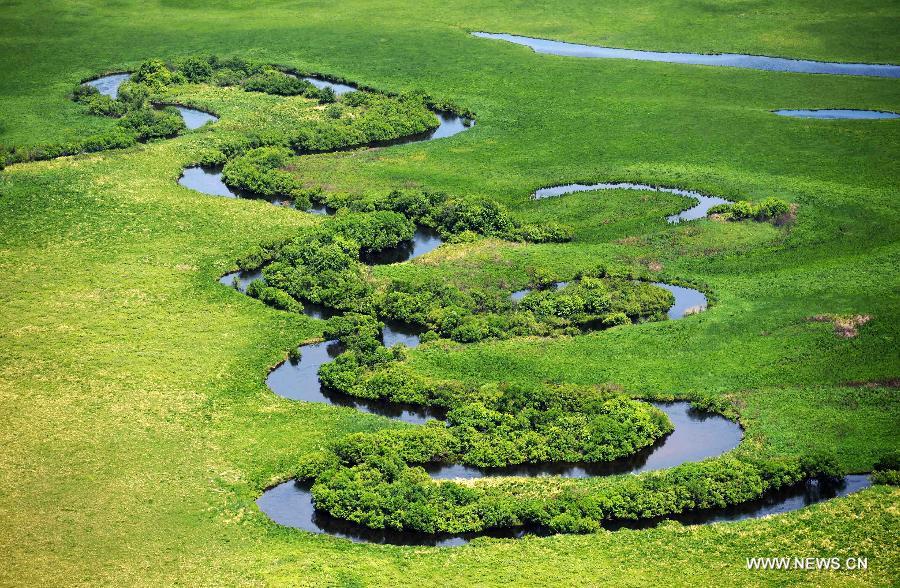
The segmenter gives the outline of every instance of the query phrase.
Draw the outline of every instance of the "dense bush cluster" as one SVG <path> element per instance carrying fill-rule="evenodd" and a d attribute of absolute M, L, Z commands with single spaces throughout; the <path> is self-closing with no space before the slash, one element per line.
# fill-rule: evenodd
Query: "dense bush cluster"
<path fill-rule="evenodd" d="M 293 174 L 282 169 L 294 154 L 286 147 L 260 147 L 249 151 L 245 154 L 228 161 L 223 168 L 223 181 L 228 185 L 264 198 L 290 198 L 298 208 L 308 208 L 310 203 L 307 193 Z"/>
<path fill-rule="evenodd" d="M 413 224 L 402 215 L 387 210 L 370 213 L 343 213 L 336 216 L 333 221 L 280 247 L 270 255 L 259 251 L 258 258 L 271 257 L 272 261 L 264 270 L 267 285 L 280 289 L 295 297 L 341 310 L 372 313 L 373 288 L 363 264 L 359 262 L 360 253 L 376 252 L 411 239 L 415 230 Z"/>
<path fill-rule="evenodd" d="M 872 479 L 873 483 L 900 486 L 900 451 L 895 451 L 878 460 L 875 464 L 873 470 Z"/>
<path fill-rule="evenodd" d="M 380 341 L 381 323 L 370 313 L 349 313 L 329 320 L 323 336 L 343 342 L 345 351 L 332 362 L 322 365 L 319 374 L 323 387 L 362 398 L 427 406 L 445 412 L 445 421 L 432 421 L 424 426 L 359 433 L 342 438 L 300 464 L 301 478 L 311 482 L 316 506 L 339 518 L 376 528 L 456 533 L 534 524 L 554 532 L 592 532 L 609 520 L 659 517 L 696 509 L 724 507 L 761 497 L 764 493 L 814 477 L 832 478 L 843 475 L 832 456 L 812 456 L 799 460 L 776 461 L 739 454 L 681 466 L 661 472 L 595 479 L 586 482 L 554 481 L 552 486 L 539 479 L 518 479 L 474 485 L 432 480 L 420 466 L 431 463 L 459 463 L 479 467 L 498 467 L 529 463 L 610 461 L 649 446 L 673 429 L 670 422 L 660 410 L 611 390 L 571 386 L 490 384 L 476 387 L 453 381 L 431 381 L 407 366 L 405 347 L 384 348 Z M 582 308 L 603 309 L 639 304 L 642 295 L 657 296 L 651 287 L 603 268 L 569 286 L 574 292 L 558 291 L 558 306 L 547 291 L 533 294 L 534 308 L 577 308 L 562 298 L 577 297 Z M 432 287 L 438 308 L 460 303 L 465 295 L 457 290 Z M 408 303 L 421 288 L 411 287 L 400 297 L 390 288 L 378 304 L 398 304 L 401 297 Z M 422 310 L 418 303 L 409 303 L 407 321 Z M 637 289 L 626 294 L 616 291 L 627 284 Z M 484 309 L 492 303 L 481 300 Z"/>
<path fill-rule="evenodd" d="M 268 286 L 261 280 L 254 280 L 247 287 L 246 294 L 263 302 L 268 305 L 281 310 L 300 313 L 303 311 L 303 305 L 296 299 L 280 289 Z"/>
<path fill-rule="evenodd" d="M 177 110 L 171 107 L 166 107 L 160 110 L 148 107 L 131 110 L 120 119 L 118 124 L 124 129 L 134 134 L 136 141 L 144 141 L 155 138 L 173 137 L 185 128 L 183 120 Z"/>
<path fill-rule="evenodd" d="M 525 241 L 537 243 L 571 241 L 573 228 L 553 222 L 549 222 L 538 225 L 524 224 L 513 217 L 505 207 L 493 201 L 487 200 L 480 201 L 449 196 L 445 193 L 425 190 L 395 190 L 383 195 L 349 199 L 339 197 L 327 202 L 334 207 L 346 206 L 355 211 L 392 210 L 403 214 L 418 224 L 435 228 L 446 238 L 469 233 L 516 241 Z"/>
<path fill-rule="evenodd" d="M 378 299 L 376 306 L 381 315 L 418 325 L 459 342 L 473 342 L 491 338 L 507 338 L 516 336 L 576 333 L 586 330 L 604 328 L 646 320 L 662 320 L 674 301 L 671 293 L 659 287 L 625 278 L 584 274 L 564 288 L 535 290 L 514 304 L 505 292 L 471 289 L 464 292 L 434 278 L 395 280 Z"/>
<path fill-rule="evenodd" d="M 531 335 L 575 334 L 585 330 L 611 327 L 640 321 L 664 319 L 674 299 L 665 289 L 625 277 L 611 275 L 602 267 L 592 274 L 579 275 L 566 289 L 536 290 L 516 304 L 505 291 L 471 289 L 463 291 L 436 278 L 409 277 L 386 282 L 372 279 L 359 257 L 382 251 L 412 239 L 416 227 L 410 219 L 438 224 L 443 230 L 482 231 L 489 234 L 499 230 L 509 234 L 519 226 L 504 209 L 490 204 L 475 205 L 474 209 L 490 211 L 482 215 L 457 214 L 471 208 L 436 192 L 393 192 L 384 198 L 349 201 L 329 223 L 288 243 L 252 251 L 239 262 L 241 269 L 254 269 L 265 265 L 266 284 L 294 297 L 345 311 L 371 314 L 425 327 L 433 337 L 442 336 L 461 342 Z M 279 177 L 274 175 L 287 153 L 274 147 L 254 150 L 226 165 L 225 175 L 236 185 L 265 194 Z M 283 173 L 284 182 L 274 192 L 289 192 L 292 179 Z M 461 225 L 443 221 L 459 216 L 469 219 Z M 269 174 L 256 173 L 261 168 L 269 168 Z"/>
<path fill-rule="evenodd" d="M 386 143 L 402 137 L 413 136 L 436 128 L 439 124 L 437 117 L 430 111 L 421 96 L 407 96 L 391 97 L 374 93 L 358 91 L 342 95 L 342 103 L 355 109 L 353 117 L 328 117 L 313 127 L 301 127 L 290 139 L 290 146 L 299 153 L 318 153 L 369 145 L 373 146 Z"/>
<path fill-rule="evenodd" d="M 490 484 L 462 485 L 452 481 L 432 481 L 423 469 L 412 465 L 436 456 L 443 461 L 445 448 L 452 445 L 452 429 L 434 421 L 425 427 L 358 434 L 336 444 L 332 450 L 312 457 L 300 467 L 307 479 L 314 482 L 312 490 L 316 506 L 335 516 L 374 528 L 390 528 L 434 533 L 441 532 L 457 533 L 479 531 L 495 527 L 538 526 L 553 532 L 594 532 L 606 521 L 656 518 L 692 510 L 726 507 L 758 498 L 768 492 L 796 484 L 810 477 L 831 477 L 833 460 L 818 463 L 734 455 L 679 466 L 658 472 L 593 479 L 582 483 L 567 480 L 548 483 L 534 479 L 512 479 Z"/>
<path fill-rule="evenodd" d="M 334 107 L 322 123 L 314 127 L 297 129 L 289 136 L 273 135 L 262 132 L 255 136 L 231 138 L 233 142 L 222 146 L 214 158 L 218 164 L 254 148 L 273 145 L 292 148 L 300 152 L 321 152 L 382 142 L 427 131 L 439 124 L 421 96 L 393 98 L 376 93 L 354 92 L 345 102 L 356 109 L 353 117 L 345 117 L 334 103 L 338 99 L 330 88 L 320 89 L 302 78 L 271 65 L 237 58 L 220 59 L 214 56 L 192 56 L 171 64 L 153 58 L 141 63 L 129 79 L 120 86 L 117 98 L 101 95 L 96 88 L 83 84 L 75 87 L 71 96 L 90 114 L 119 118 L 115 129 L 69 143 L 25 148 L 0 147 L 0 166 L 27 161 L 126 147 L 154 138 L 174 136 L 184 128 L 181 118 L 175 114 L 155 111 L 151 101 L 167 88 L 186 83 L 205 83 L 223 86 L 239 86 L 246 90 L 285 96 L 300 95 Z"/>
<path fill-rule="evenodd" d="M 119 128 L 113 128 L 107 132 L 90 135 L 69 143 L 59 144 L 51 144 L 29 147 L 15 147 L 11 148 L 0 146 L 0 168 L 16 163 L 52 159 L 58 157 L 82 154 L 130 147 L 136 144 L 136 136 Z"/>
<path fill-rule="evenodd" d="M 790 213 L 791 207 L 786 201 L 772 197 L 763 200 L 755 204 L 748 201 L 739 201 L 732 203 L 713 206 L 708 211 L 707 215 L 719 215 L 726 219 L 738 221 L 743 220 L 772 221 L 778 221 Z"/>

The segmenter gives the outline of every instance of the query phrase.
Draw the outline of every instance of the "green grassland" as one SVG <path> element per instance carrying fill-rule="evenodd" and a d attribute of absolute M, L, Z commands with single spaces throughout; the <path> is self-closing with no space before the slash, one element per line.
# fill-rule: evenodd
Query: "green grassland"
<path fill-rule="evenodd" d="M 89 115 L 67 97 L 76 83 L 100 72 L 132 68 L 148 57 L 174 59 L 199 52 L 242 56 L 343 77 L 389 92 L 420 91 L 476 113 L 476 126 L 450 139 L 388 148 L 297 157 L 290 167 L 305 186 L 354 195 L 412 186 L 498 200 L 523 221 L 559 220 L 575 227 L 575 240 L 565 244 L 521 244 L 491 239 L 446 246 L 412 263 L 375 268 L 382 278 L 434 274 L 460 287 L 519 289 L 535 268 L 565 280 L 602 262 L 638 268 L 701 285 L 715 303 L 707 312 L 678 321 L 629 325 L 582 336 L 426 346 L 411 353 L 410 363 L 420 374 L 464 380 L 614 384 L 641 398 L 724 398 L 747 430 L 745 444 L 785 456 L 830 449 L 849 471 L 868 472 L 879 457 L 899 448 L 900 398 L 896 388 L 876 383 L 899 376 L 898 121 L 822 121 L 778 118 L 767 111 L 778 108 L 868 108 L 900 111 L 898 80 L 805 75 L 538 55 L 525 48 L 468 36 L 467 30 L 489 30 L 645 49 L 738 52 L 847 61 L 896 62 L 898 8 L 890 3 L 665 2 L 467 3 L 171 2 L 83 2 L 3 2 L 0 13 L 0 144 L 11 146 L 66 141 L 113 125 L 113 120 Z M 323 219 L 261 201 L 212 198 L 177 186 L 180 171 L 219 136 L 265 127 L 286 130 L 321 116 L 313 101 L 198 87 L 179 97 L 220 115 L 215 125 L 125 150 L 13 166 L 0 172 L 0 396 L 0 541 L 2 585 L 497 585 L 517 581 L 525 585 L 889 585 L 900 575 L 898 491 L 886 485 L 780 517 L 695 528 L 669 524 L 653 530 L 506 540 L 481 539 L 461 549 L 362 545 L 276 526 L 253 503 L 264 487 L 293 475 L 302 456 L 345 434 L 397 425 L 352 409 L 286 401 L 264 387 L 265 373 L 295 345 L 322 335 L 323 322 L 271 309 L 216 283 L 245 251 L 263 241 L 291 237 Z M 682 187 L 731 198 L 781 197 L 799 207 L 794 225 L 704 221 L 669 226 L 664 217 L 684 207 L 684 199 L 667 194 L 609 190 L 532 202 L 536 187 L 572 182 L 629 181 Z M 744 558 L 771 555 L 869 557 L 866 572 L 750 572 Z M 829 324 L 806 320 L 823 313 L 872 315 L 854 339 L 838 337 Z"/>

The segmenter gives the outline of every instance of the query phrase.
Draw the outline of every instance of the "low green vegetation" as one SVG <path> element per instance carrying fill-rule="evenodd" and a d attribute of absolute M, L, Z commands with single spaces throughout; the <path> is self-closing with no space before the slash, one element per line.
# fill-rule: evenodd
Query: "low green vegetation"
<path fill-rule="evenodd" d="M 891 585 L 900 572 L 895 454 L 900 410 L 897 393 L 898 129 L 895 121 L 814 121 L 772 116 L 773 108 L 899 109 L 897 80 L 807 75 L 539 55 L 521 47 L 472 38 L 469 30 L 488 30 L 644 49 L 765 54 L 844 61 L 891 62 L 896 54 L 896 6 L 887 4 L 578 2 L 565 4 L 397 3 L 218 3 L 13 3 L 0 8 L 0 143 L 6 167 L 0 174 L 0 401 L 6 424 L 0 430 L 0 584 L 17 585 L 540 585 Z M 647 475 L 582 480 L 494 478 L 436 483 L 422 476 L 422 461 L 498 464 L 627 454 L 668 430 L 644 399 L 688 399 L 737 419 L 747 432 L 739 449 L 726 456 Z M 253 503 L 265 488 L 296 476 L 308 478 L 320 507 L 376 528 L 461 529 L 537 524 L 562 534 L 513 540 L 482 538 L 458 549 L 361 544 L 276 526 Z M 344 338 L 353 352 L 322 371 L 336 389 L 444 408 L 448 425 L 412 427 L 352 409 L 280 399 L 265 387 L 266 372 L 299 345 L 327 337 Z M 843 472 L 874 472 L 872 489 L 770 519 L 695 527 L 671 523 L 640 531 L 597 531 L 604 522 L 738 503 L 809 476 Z M 675 195 L 622 190 L 535 201 L 529 196 L 542 185 L 621 181 L 685 187 L 739 202 L 739 217 L 768 220 L 755 208 L 773 197 L 797 208 L 789 222 L 665 222 L 690 203 Z M 212 198 L 176 185 L 184 167 L 197 164 L 229 165 L 232 185 L 345 210 L 327 219 L 257 200 Z M 359 253 L 407 240 L 418 223 L 441 231 L 445 245 L 410 263 L 365 267 Z M 869 569 L 856 571 L 748 571 L 747 556 L 869 557 Z M 477 115 L 474 127 L 449 139 L 369 149 L 355 147 L 433 129 L 431 107 Z M 707 311 L 678 321 L 656 320 L 671 298 L 645 282 L 658 280 L 698 287 L 714 302 Z M 434 330 L 419 349 L 385 349 L 377 340 L 378 323 L 398 316 Z M 78 82 L 112 70 L 135 73 L 115 101 L 100 98 Z M 155 104 L 181 104 L 213 113 L 221 120 L 188 133 Z M 372 89 L 336 97 L 313 90 L 299 78 L 316 71 Z M 267 269 L 247 298 L 216 282 L 236 266 Z M 342 320 L 315 321 L 298 312 L 304 300 L 353 309 Z M 528 313 L 535 319 L 519 334 L 493 321 Z M 291 296 L 275 271 L 302 277 Z M 536 290 L 516 306 L 506 298 L 523 287 Z M 448 308 L 472 325 L 458 332 Z M 591 317 L 607 317 L 610 323 L 581 328 Z"/>

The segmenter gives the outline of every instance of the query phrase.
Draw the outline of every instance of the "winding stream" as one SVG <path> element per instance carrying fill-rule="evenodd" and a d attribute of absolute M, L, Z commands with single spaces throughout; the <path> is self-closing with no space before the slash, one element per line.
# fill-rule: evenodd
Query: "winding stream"
<path fill-rule="evenodd" d="M 184 187 L 207 195 L 237 198 L 258 199 L 259 197 L 228 186 L 223 180 L 222 173 L 223 166 L 195 165 L 184 169 L 177 183 Z M 432 130 L 412 136 L 399 138 L 373 144 L 368 147 L 379 147 L 412 143 L 450 137 L 472 127 L 474 121 L 451 112 L 436 111 L 435 115 L 439 121 L 439 126 Z M 413 243 L 422 242 L 420 246 L 424 246 L 425 241 L 433 240 L 431 233 L 420 228 L 417 232 Z M 333 210 L 324 205 L 316 205 L 306 211 L 313 214 L 332 214 Z M 271 198 L 266 200 L 273 204 L 280 206 L 293 205 L 289 198 Z M 331 82 L 321 81 L 322 84 L 339 85 Z M 377 261 L 374 263 L 393 263 L 394 261 Z M 201 111 L 194 111 L 209 116 L 213 116 Z M 403 256 L 403 252 L 398 252 L 398 256 Z M 436 247 L 441 243 L 437 243 L 432 248 Z"/>
<path fill-rule="evenodd" d="M 453 547 L 464 545 L 477 537 L 520 538 L 528 534 L 547 535 L 545 530 L 531 527 L 509 528 L 480 533 L 458 534 L 434 534 L 374 529 L 333 517 L 326 513 L 315 509 L 311 491 L 304 484 L 291 480 L 268 489 L 256 502 L 261 511 L 277 524 L 320 534 L 326 534 L 355 542 L 418 546 Z M 633 521 L 609 521 L 602 526 L 607 530 L 638 529 L 652 528 L 666 520 L 676 520 L 685 525 L 699 525 L 759 518 L 788 512 L 831 499 L 845 496 L 869 487 L 871 483 L 869 475 L 848 475 L 838 483 L 806 482 L 730 508 L 691 511 L 668 517 Z"/>
<path fill-rule="evenodd" d="M 771 112 L 780 116 L 802 118 L 807 118 L 836 120 L 840 119 L 857 120 L 894 119 L 900 118 L 900 114 L 892 112 L 868 110 L 844 109 L 802 109 L 798 110 L 780 109 Z"/>
<path fill-rule="evenodd" d="M 428 464 L 425 469 L 435 479 L 478 478 L 488 476 L 549 476 L 584 477 L 653 471 L 718 456 L 737 447 L 742 438 L 741 426 L 721 416 L 695 410 L 687 402 L 653 403 L 666 413 L 675 426 L 674 431 L 650 447 L 626 458 L 604 463 L 552 463 L 484 469 L 455 464 Z M 336 518 L 316 510 L 309 488 L 295 481 L 287 481 L 265 491 L 256 502 L 261 511 L 278 524 L 362 542 L 408 545 L 453 546 L 465 544 L 476 536 L 519 537 L 529 533 L 543 534 L 541 529 L 515 528 L 477 534 L 443 535 L 377 530 Z M 338 341 L 323 341 L 299 347 L 300 358 L 285 360 L 270 371 L 265 382 L 272 392 L 285 398 L 353 408 L 360 411 L 419 425 L 431 419 L 444 419 L 442 411 L 418 405 L 410 406 L 389 402 L 361 399 L 323 388 L 318 377 L 319 368 L 344 352 Z M 757 501 L 722 510 L 693 512 L 671 517 L 690 525 L 755 517 L 796 509 L 811 503 L 848 493 L 867 486 L 870 480 L 864 476 L 849 476 L 842 484 L 832 487 L 810 483 L 769 495 Z M 586 185 L 574 184 L 538 190 L 534 196 L 541 198 L 576 192 L 609 189 L 651 190 L 671 193 L 696 199 L 698 204 L 667 219 L 672 223 L 703 217 L 710 206 L 728 201 L 685 190 L 627 183 Z M 440 236 L 426 228 L 417 227 L 414 239 L 396 248 L 362 257 L 362 261 L 370 264 L 403 262 L 433 250 L 441 244 Z M 178 184 L 209 194 L 231 197 L 242 196 L 221 182 L 221 169 L 194 166 L 185 169 Z M 668 313 L 672 320 L 706 308 L 706 297 L 698 290 L 661 283 L 655 283 L 673 293 L 675 301 Z M 472 122 L 455 115 L 437 112 L 441 125 L 432 132 L 389 142 L 399 144 L 447 137 L 467 129 Z M 401 323 L 387 321 L 381 339 L 386 346 L 402 343 L 409 347 L 418 346 L 421 330 Z M 229 273 L 219 279 L 221 283 L 245 292 L 249 283 L 262 277 L 262 270 Z M 627 527 L 644 528 L 658 524 L 658 519 L 609 524 L 610 529 Z M 304 313 L 315 318 L 328 318 L 332 311 L 306 303 Z M 511 300 L 520 300 L 530 290 L 521 290 L 511 294 Z M 328 214 L 328 208 L 318 207 L 313 213 Z M 558 282 L 553 288 L 564 288 L 568 282 Z"/>
<path fill-rule="evenodd" d="M 319 89 L 329 88 L 333 91 L 335 95 L 341 95 L 358 90 L 355 86 L 330 81 L 326 79 L 312 76 L 306 76 L 301 79 L 309 82 Z"/>
<path fill-rule="evenodd" d="M 444 414 L 440 410 L 424 406 L 363 399 L 323 388 L 317 375 L 320 366 L 333 360 L 344 351 L 342 344 L 333 340 L 299 346 L 301 356 L 298 361 L 288 360 L 281 363 L 270 372 L 266 380 L 267 387 L 276 395 L 293 400 L 328 404 L 345 407 L 351 407 L 366 413 L 374 414 L 413 424 L 423 424 L 430 419 L 444 419 Z M 388 347 L 401 342 L 410 348 L 418 346 L 420 331 L 410 326 L 389 321 L 385 323 L 382 336 L 383 343 Z"/>
<path fill-rule="evenodd" d="M 678 223 L 682 221 L 693 220 L 705 217 L 709 209 L 715 205 L 729 203 L 728 200 L 718 197 L 707 196 L 698 192 L 680 189 L 625 182 L 617 183 L 599 183 L 587 185 L 575 183 L 538 189 L 533 195 L 533 199 L 540 199 L 559 196 L 577 192 L 585 192 L 607 190 L 629 190 L 663 192 L 691 198 L 697 200 L 697 204 L 676 214 L 666 217 L 669 223 Z"/>
<path fill-rule="evenodd" d="M 614 48 L 579 44 L 507 34 L 479 32 L 471 32 L 473 36 L 489 39 L 500 40 L 529 47 L 537 53 L 571 57 L 590 58 L 624 59 L 657 62 L 742 68 L 747 69 L 814 74 L 822 74 L 881 77 L 894 78 L 900 77 L 900 66 L 888 64 L 872 64 L 827 62 L 741 54 L 705 54 L 674 52 L 662 52 Z"/>
<path fill-rule="evenodd" d="M 669 319 L 679 319 L 689 315 L 698 313 L 706 310 L 708 303 L 706 296 L 700 291 L 695 289 L 669 284 L 662 282 L 653 282 L 653 284 L 667 290 L 672 293 L 675 299 L 674 303 L 667 313 Z"/>
<path fill-rule="evenodd" d="M 84 82 L 84 85 L 88 85 L 97 88 L 100 94 L 108 96 L 112 98 L 117 98 L 120 85 L 125 81 L 131 77 L 131 73 L 117 73 L 99 77 L 95 79 Z"/>
<path fill-rule="evenodd" d="M 193 130 L 201 127 L 209 123 L 217 121 L 219 117 L 201 110 L 176 104 L 159 104 L 157 108 L 164 108 L 167 106 L 172 106 L 179 112 L 188 130 Z"/>
<path fill-rule="evenodd" d="M 528 477 L 555 476 L 581 478 L 629 473 L 633 474 L 664 469 L 721 455 L 737 447 L 744 435 L 740 425 L 719 415 L 694 409 L 689 402 L 680 401 L 671 403 L 650 402 L 665 413 L 675 427 L 674 431 L 650 447 L 621 459 L 608 462 L 576 463 L 565 463 L 555 462 L 536 464 L 526 464 L 497 468 L 480 468 L 458 464 L 428 464 L 423 466 L 433 479 L 467 479 L 502 476 L 521 476 Z"/>

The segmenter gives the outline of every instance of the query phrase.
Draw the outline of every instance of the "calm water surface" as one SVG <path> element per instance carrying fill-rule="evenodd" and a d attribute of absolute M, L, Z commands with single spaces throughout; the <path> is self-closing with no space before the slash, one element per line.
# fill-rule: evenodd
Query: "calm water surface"
<path fill-rule="evenodd" d="M 888 64 L 870 64 L 826 62 L 740 54 L 706 54 L 633 50 L 571 43 L 507 34 L 473 32 L 472 35 L 483 38 L 501 40 L 529 47 L 538 53 L 585 58 L 609 58 L 696 65 L 719 66 L 771 71 L 803 73 L 882 77 L 895 78 L 900 77 L 900 66 Z"/>

